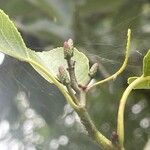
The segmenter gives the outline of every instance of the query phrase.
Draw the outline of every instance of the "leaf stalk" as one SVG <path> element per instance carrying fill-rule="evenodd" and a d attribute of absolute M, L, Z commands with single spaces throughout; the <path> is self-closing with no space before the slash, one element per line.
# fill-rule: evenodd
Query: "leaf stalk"
<path fill-rule="evenodd" d="M 117 131 L 119 142 L 121 148 L 122 146 L 122 150 L 125 148 L 123 148 L 124 146 L 124 116 L 125 106 L 127 102 L 127 99 L 131 91 L 139 84 L 145 81 L 150 80 L 150 76 L 144 77 L 142 76 L 140 77 L 135 80 L 128 86 L 124 92 L 120 101 L 118 113 L 117 127 Z"/>

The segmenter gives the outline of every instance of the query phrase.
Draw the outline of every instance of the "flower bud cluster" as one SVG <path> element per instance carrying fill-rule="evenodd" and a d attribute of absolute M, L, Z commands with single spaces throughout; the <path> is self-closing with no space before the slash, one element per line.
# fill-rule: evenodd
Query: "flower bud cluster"
<path fill-rule="evenodd" d="M 73 57 L 73 53 L 74 49 L 73 44 L 73 40 L 71 39 L 67 40 L 69 41 L 65 41 L 63 46 L 64 50 L 64 58 L 67 59 L 71 59 L 69 58 Z"/>
<path fill-rule="evenodd" d="M 99 66 L 98 63 L 94 63 L 90 69 L 89 72 L 89 76 L 92 78 L 96 76 Z"/>
<path fill-rule="evenodd" d="M 70 81 L 67 70 L 62 66 L 61 65 L 58 69 L 59 73 L 57 76 L 58 76 L 58 78 L 62 84 L 66 85 L 70 83 Z"/>

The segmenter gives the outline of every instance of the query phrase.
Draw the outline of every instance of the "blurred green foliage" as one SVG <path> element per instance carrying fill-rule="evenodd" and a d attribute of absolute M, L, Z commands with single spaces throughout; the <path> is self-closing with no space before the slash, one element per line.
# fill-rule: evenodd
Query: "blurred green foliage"
<path fill-rule="evenodd" d="M 111 136 L 112 131 L 116 130 L 116 120 L 119 101 L 124 89 L 127 87 L 127 80 L 128 76 L 132 76 L 141 73 L 142 58 L 150 46 L 149 42 L 150 38 L 150 29 L 149 25 L 150 21 L 150 5 L 148 0 L 85 0 L 21 0 L 0 0 L 0 9 L 2 9 L 12 18 L 22 34 L 28 46 L 39 51 L 46 50 L 53 47 L 61 46 L 64 40 L 71 38 L 75 41 L 76 46 L 88 56 L 92 63 L 96 61 L 100 63 L 102 69 L 97 78 L 104 78 L 116 70 L 120 66 L 125 46 L 126 32 L 129 26 L 132 30 L 132 39 L 131 56 L 128 68 L 115 82 L 107 84 L 92 90 L 89 94 L 88 99 L 88 108 L 91 115 L 97 126 L 107 137 Z M 0 136 L 0 143 L 15 139 L 21 145 L 19 150 L 24 146 L 26 149 L 30 147 L 40 150 L 54 149 L 65 150 L 97 150 L 98 146 L 86 135 L 75 114 L 66 103 L 63 97 L 56 88 L 48 83 L 41 77 L 28 65 L 6 56 L 4 63 L 0 67 L 1 71 L 0 78 L 0 116 L 1 122 L 7 120 L 10 124 L 9 134 L 7 133 L 4 137 Z M 138 90 L 133 92 L 129 98 L 125 114 L 125 146 L 127 150 L 141 150 L 148 141 L 150 134 L 150 110 L 149 91 L 145 90 Z M 61 143 L 61 135 L 66 135 L 70 141 L 67 144 Z M 24 131 L 24 128 L 29 129 L 33 126 L 32 131 Z M 32 109 L 37 114 L 31 116 Z M 42 123 L 36 124 L 39 117 Z M 67 110 L 67 115 L 64 115 L 64 109 Z M 33 124 L 33 120 L 37 120 L 35 124 Z M 9 139 L 11 133 L 11 138 Z"/>

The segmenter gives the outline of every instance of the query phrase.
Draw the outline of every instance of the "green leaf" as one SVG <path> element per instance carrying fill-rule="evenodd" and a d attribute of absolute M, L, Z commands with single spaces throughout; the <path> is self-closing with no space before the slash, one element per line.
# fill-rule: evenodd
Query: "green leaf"
<path fill-rule="evenodd" d="M 8 16 L 1 10 L 0 11 L 0 51 L 13 57 L 17 58 L 21 60 L 26 60 L 28 57 L 28 52 L 26 47 L 21 37 L 21 36 L 17 30 L 12 22 L 13 21 L 10 21 Z"/>
<path fill-rule="evenodd" d="M 135 80 L 140 77 L 131 77 L 129 78 L 128 79 L 128 84 L 130 84 Z"/>
<path fill-rule="evenodd" d="M 150 81 L 143 81 L 143 82 L 137 85 L 134 89 L 150 89 Z M 130 84 L 135 80 L 139 78 L 140 77 L 131 77 L 129 78 L 128 79 L 128 84 Z"/>
<path fill-rule="evenodd" d="M 63 48 L 61 47 L 48 51 L 40 52 L 32 52 L 32 59 L 33 57 L 35 61 L 43 65 L 47 70 L 53 74 L 56 79 L 57 77 L 58 71 L 58 67 L 62 65 L 67 69 L 67 64 L 65 58 L 64 60 Z M 85 55 L 77 50 L 78 49 L 74 48 L 74 56 L 71 58 L 76 61 L 75 66 L 75 72 L 78 83 L 83 84 L 85 84 L 89 79 L 89 74 L 88 76 L 89 68 L 89 61 Z M 40 74 L 48 80 L 46 76 L 40 72 L 40 70 L 38 68 L 34 67 Z"/>
<path fill-rule="evenodd" d="M 143 60 L 143 76 L 142 74 L 143 77 L 150 76 L 150 51 L 149 49 Z M 139 84 L 135 87 L 133 88 L 136 89 L 150 89 L 150 81 L 143 81 L 143 82 Z M 135 80 L 139 78 L 140 77 L 131 77 L 129 78 L 128 79 L 128 84 L 130 84 Z"/>
<path fill-rule="evenodd" d="M 143 75 L 146 76 L 150 76 L 150 48 L 144 58 L 143 63 Z"/>
<path fill-rule="evenodd" d="M 67 68 L 66 60 L 64 58 L 63 49 L 62 47 L 54 49 L 49 51 L 43 52 L 36 52 L 31 50 L 27 48 L 22 39 L 21 36 L 17 30 L 14 25 L 10 20 L 8 16 L 1 10 L 0 11 L 0 51 L 11 56 L 26 62 L 30 63 L 38 73 L 42 76 L 48 81 L 57 85 L 55 77 L 56 79 L 57 75 L 59 66 L 62 65 Z M 77 81 L 81 84 L 82 84 L 86 83 L 89 79 L 88 73 L 89 69 L 89 62 L 86 56 L 75 48 L 74 50 L 74 54 L 73 58 L 76 62 L 75 67 L 75 71 L 77 79 Z"/>

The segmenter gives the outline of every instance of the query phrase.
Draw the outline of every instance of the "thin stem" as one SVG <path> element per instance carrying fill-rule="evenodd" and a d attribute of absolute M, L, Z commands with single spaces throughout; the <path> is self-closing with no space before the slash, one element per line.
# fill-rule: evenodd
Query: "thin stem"
<path fill-rule="evenodd" d="M 80 105 L 83 107 L 86 107 L 86 92 L 81 89 L 80 93 L 79 94 Z"/>
<path fill-rule="evenodd" d="M 80 118 L 82 123 L 85 127 L 91 137 L 101 146 L 105 149 L 113 149 L 113 145 L 112 145 L 111 141 L 110 141 L 98 131 L 91 119 L 85 107 L 86 107 L 86 91 L 82 90 L 82 88 L 79 88 L 76 78 L 74 68 L 74 61 L 70 59 L 67 59 L 68 69 L 68 70 L 70 77 L 72 88 L 76 91 L 76 95 L 75 96 L 73 92 L 72 94 L 72 90 L 71 87 L 67 87 L 68 90 L 71 95 L 71 96 L 77 103 L 80 108 L 77 111 L 75 108 L 75 110 L 78 114 Z"/>
<path fill-rule="evenodd" d="M 122 73 L 125 69 L 126 68 L 129 56 L 130 41 L 131 39 L 131 31 L 132 30 L 128 29 L 127 37 L 127 41 L 126 50 L 125 59 L 120 69 L 115 73 L 109 77 L 103 80 L 97 82 L 89 87 L 88 88 L 87 90 L 89 90 L 94 87 L 101 84 L 109 81 L 112 80 L 116 79 L 116 77 Z"/>
<path fill-rule="evenodd" d="M 120 102 L 118 113 L 117 128 L 117 132 L 119 140 L 120 147 L 122 147 L 123 149 L 124 145 L 124 115 L 125 107 L 127 100 L 128 97 L 131 91 L 139 84 L 145 81 L 150 80 L 150 76 L 144 77 L 142 76 L 140 77 L 135 80 L 128 86 L 123 94 L 121 99 Z"/>
<path fill-rule="evenodd" d="M 66 85 L 68 91 L 70 95 L 74 101 L 78 106 L 79 102 L 77 98 L 74 93 L 73 89 L 71 87 L 69 83 L 68 85 Z"/>
<path fill-rule="evenodd" d="M 99 146 L 105 150 L 111 150 L 115 149 L 115 148 L 110 140 L 108 139 L 98 131 L 98 130 L 91 119 L 86 109 L 87 108 L 82 107 L 84 108 L 77 109 L 79 110 L 75 112 L 79 113 L 78 114 L 80 118 L 82 123 L 85 127 L 89 135 L 89 137 L 90 135 L 92 139 L 97 142 Z"/>
<path fill-rule="evenodd" d="M 69 58 L 68 60 L 67 58 L 68 70 L 70 76 L 71 84 L 71 85 L 73 89 L 74 89 L 77 94 L 81 91 L 80 90 L 78 86 L 77 80 L 75 74 L 75 61 L 71 60 L 71 58 Z"/>

